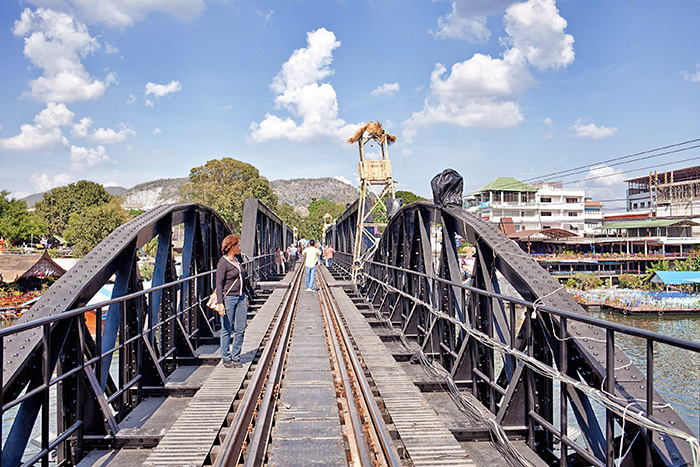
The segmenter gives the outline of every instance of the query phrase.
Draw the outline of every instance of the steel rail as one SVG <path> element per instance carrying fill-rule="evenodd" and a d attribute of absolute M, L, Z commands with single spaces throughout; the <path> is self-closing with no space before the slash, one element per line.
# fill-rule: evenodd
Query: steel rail
<path fill-rule="evenodd" d="M 294 320 L 296 305 L 301 285 L 301 277 L 304 269 L 299 268 L 294 277 L 293 283 L 290 287 L 290 293 L 294 295 L 293 308 L 288 314 L 284 325 L 283 334 L 276 348 L 275 356 L 270 369 L 266 377 L 266 388 L 257 410 L 257 415 L 252 433 L 250 435 L 244 458 L 244 466 L 250 467 L 262 464 L 272 428 L 272 423 L 279 393 L 279 387 L 285 364 L 289 341 L 291 337 L 292 324 Z"/>
<path fill-rule="evenodd" d="M 319 275 L 320 280 L 319 297 L 321 305 L 321 309 L 328 327 L 328 334 L 334 349 L 337 363 L 348 407 L 348 412 L 354 435 L 354 440 L 353 444 L 357 449 L 358 455 L 360 459 L 360 465 L 365 466 L 372 466 L 370 448 L 363 430 L 363 426 L 357 401 L 353 395 L 354 391 L 347 364 L 344 355 L 347 355 L 347 349 L 342 348 L 337 335 L 333 328 L 332 307 L 329 290 L 326 281 Z M 356 379 L 358 375 L 353 375 Z"/>
<path fill-rule="evenodd" d="M 402 466 L 403 464 L 399 455 L 391 440 L 391 436 L 373 394 L 372 390 L 366 377 L 360 361 L 353 347 L 351 339 L 342 321 L 341 313 L 337 304 L 330 293 L 328 287 L 323 278 L 321 278 L 322 287 L 325 287 L 328 295 L 331 315 L 336 322 L 343 345 L 346 351 L 352 367 L 354 375 L 361 391 L 361 395 L 369 410 L 369 414 L 374 428 L 379 438 L 383 454 L 388 466 Z"/>
<path fill-rule="evenodd" d="M 235 412 L 231 427 L 221 446 L 221 451 L 214 464 L 215 467 L 229 466 L 237 466 L 244 450 L 250 427 L 256 412 L 256 407 L 266 385 L 267 376 L 274 362 L 275 352 L 280 342 L 284 342 L 285 346 L 291 330 L 291 323 L 297 303 L 298 293 L 301 283 L 302 268 L 300 268 L 296 275 L 284 300 L 281 314 L 275 323 L 271 333 L 270 338 L 263 351 L 250 383 L 244 394 L 237 411 Z M 248 446 L 251 450 L 258 451 L 258 446 Z M 265 394 L 273 392 L 265 390 Z M 284 329 L 285 336 L 281 335 Z"/>

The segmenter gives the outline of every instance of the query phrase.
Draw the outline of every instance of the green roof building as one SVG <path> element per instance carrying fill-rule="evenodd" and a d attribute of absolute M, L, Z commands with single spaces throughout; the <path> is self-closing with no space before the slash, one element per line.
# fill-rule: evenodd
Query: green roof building
<path fill-rule="evenodd" d="M 503 222 L 513 226 L 514 231 L 550 229 L 563 229 L 580 236 L 589 227 L 585 221 L 586 215 L 584 189 L 564 188 L 561 182 L 549 182 L 530 185 L 511 177 L 497 177 L 485 186 L 465 197 L 465 207 L 481 218 L 500 225 Z M 596 226 L 602 222 L 602 216 L 598 210 L 599 219 Z"/>

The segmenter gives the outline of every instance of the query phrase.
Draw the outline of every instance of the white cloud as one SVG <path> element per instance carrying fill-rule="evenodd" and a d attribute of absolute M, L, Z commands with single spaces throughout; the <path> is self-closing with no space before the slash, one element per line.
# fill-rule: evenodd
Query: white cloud
<path fill-rule="evenodd" d="M 166 85 L 156 84 L 157 83 L 148 82 L 145 87 L 145 96 L 152 95 L 158 98 L 162 98 L 168 94 L 178 92 L 182 90 L 181 85 L 179 81 L 172 81 Z"/>
<path fill-rule="evenodd" d="M 138 98 L 138 96 L 136 95 L 131 94 L 130 93 L 129 98 L 126 103 L 129 104 L 133 104 Z"/>
<path fill-rule="evenodd" d="M 47 153 L 55 149 L 68 146 L 68 139 L 64 136 L 60 127 L 70 125 L 75 114 L 67 109 L 65 104 L 48 103 L 46 108 L 34 117 L 34 124 L 27 124 L 21 125 L 19 134 L 5 139 L 0 139 L 0 149 L 7 151 L 16 151 L 21 152 L 25 151 L 42 152 Z"/>
<path fill-rule="evenodd" d="M 343 183 L 347 184 L 351 186 L 354 186 L 352 182 L 346 178 L 342 176 L 335 176 L 334 178 L 337 180 L 341 181 Z"/>
<path fill-rule="evenodd" d="M 530 0 L 523 3 L 518 3 L 509 7 L 504 18 L 507 33 L 514 47 L 521 51 L 530 64 L 540 70 L 551 68 L 558 69 L 566 66 L 574 62 L 573 36 L 564 32 L 568 22 L 560 16 L 554 0 Z"/>
<path fill-rule="evenodd" d="M 123 27 L 130 26 L 146 17 L 150 12 L 157 12 L 169 14 L 184 21 L 190 20 L 198 16 L 205 8 L 204 0 L 140 0 L 136 1 L 130 0 L 28 0 L 32 4 L 72 13 L 82 18 L 89 23 L 100 23 L 112 27 Z"/>
<path fill-rule="evenodd" d="M 452 3 L 452 11 L 448 14 L 438 19 L 438 31 L 433 33 L 436 37 L 466 40 L 472 42 L 486 42 L 490 36 L 490 32 L 486 26 L 487 16 L 504 11 L 506 7 L 513 3 L 515 0 L 457 0 Z"/>
<path fill-rule="evenodd" d="M 77 138 L 82 138 L 92 142 L 103 144 L 115 144 L 124 142 L 128 137 L 135 134 L 135 132 L 127 127 L 124 123 L 117 124 L 120 129 L 118 132 L 113 129 L 98 128 L 90 133 L 89 130 L 93 123 L 91 118 L 86 117 L 86 118 L 81 119 L 79 123 L 73 125 L 72 135 Z"/>
<path fill-rule="evenodd" d="M 118 47 L 114 46 L 115 45 L 109 43 L 105 43 L 105 54 L 115 54 L 119 53 L 119 51 Z"/>
<path fill-rule="evenodd" d="M 540 127 L 540 132 L 545 140 L 549 140 L 553 138 L 554 134 L 553 130 L 555 126 L 554 122 L 551 118 L 547 117 L 542 120 L 544 127 Z"/>
<path fill-rule="evenodd" d="M 256 12 L 259 16 L 263 17 L 263 26 L 266 26 L 269 21 L 275 13 L 274 10 L 263 11 L 257 10 Z"/>
<path fill-rule="evenodd" d="M 268 113 L 261 123 L 252 122 L 250 126 L 251 132 L 250 139 L 255 142 L 284 138 L 291 141 L 302 142 L 310 141 L 325 137 L 338 138 L 345 138 L 351 131 L 343 120 L 338 117 L 338 107 L 335 90 L 329 83 L 318 83 L 334 73 L 330 67 L 333 50 L 341 45 L 332 32 L 323 28 L 307 33 L 307 47 L 295 50 L 271 84 L 271 89 L 278 94 L 275 100 L 277 108 L 284 108 L 294 117 L 301 120 L 300 124 L 292 118 L 284 118 Z"/>
<path fill-rule="evenodd" d="M 48 128 L 71 125 L 74 115 L 75 114 L 66 108 L 65 104 L 48 103 L 46 108 L 36 115 L 34 119 L 35 123 L 41 127 Z"/>
<path fill-rule="evenodd" d="M 586 196 L 590 196 L 594 200 L 624 200 L 619 202 L 610 201 L 605 203 L 609 208 L 617 208 L 620 204 L 624 207 L 624 203 L 626 185 L 624 182 L 624 175 L 623 170 L 617 170 L 604 164 L 590 169 L 582 183 Z"/>
<path fill-rule="evenodd" d="M 590 168 L 585 178 L 585 182 L 593 182 L 595 179 L 595 185 L 611 186 L 612 185 L 624 184 L 624 174 L 623 170 L 617 170 L 607 165 L 604 164 Z"/>
<path fill-rule="evenodd" d="M 29 181 L 34 189 L 34 192 L 45 192 L 57 187 L 67 185 L 70 180 L 69 174 L 59 174 L 49 175 L 45 173 L 33 173 L 30 177 Z"/>
<path fill-rule="evenodd" d="M 33 65 L 43 69 L 43 75 L 29 82 L 30 88 L 29 94 L 35 99 L 45 102 L 71 102 L 95 99 L 103 95 L 106 88 L 117 80 L 115 73 L 109 73 L 102 81 L 86 72 L 81 60 L 99 48 L 100 46 L 95 38 L 91 37 L 86 26 L 67 14 L 42 8 L 32 11 L 27 7 L 15 23 L 12 31 L 15 36 L 24 37 L 24 54 Z"/>
<path fill-rule="evenodd" d="M 400 91 L 400 87 L 397 81 L 393 83 L 385 83 L 379 86 L 370 93 L 374 96 L 383 95 L 392 95 L 395 93 Z"/>
<path fill-rule="evenodd" d="M 515 126 L 524 120 L 517 102 L 524 92 L 534 81 L 517 50 L 509 50 L 502 59 L 496 59 L 486 55 L 476 54 L 469 60 L 455 64 L 448 75 L 445 65 L 437 64 L 431 76 L 431 89 L 423 110 L 415 113 L 404 124 L 408 131 L 404 131 L 404 138 L 411 142 L 413 133 L 417 127 L 428 126 L 437 123 L 448 123 L 463 127 L 496 128 L 505 128 Z"/>
<path fill-rule="evenodd" d="M 700 82 L 700 70 L 693 73 L 686 71 L 682 71 L 681 74 L 685 80 L 691 81 L 694 82 Z M 700 68 L 700 64 L 695 66 L 697 67 L 695 68 Z"/>
<path fill-rule="evenodd" d="M 593 123 L 583 124 L 580 117 L 570 129 L 574 131 L 574 136 L 581 138 L 586 138 L 599 139 L 612 136 L 618 133 L 618 128 L 614 127 L 597 126 Z"/>
<path fill-rule="evenodd" d="M 70 158 L 72 171 L 81 171 L 99 164 L 110 160 L 103 145 L 96 148 L 88 148 L 73 146 L 71 146 L 71 153 Z"/>
<path fill-rule="evenodd" d="M 510 46 L 499 59 L 483 54 L 475 54 L 468 60 L 454 64 L 449 71 L 445 65 L 438 63 L 431 75 L 431 86 L 422 110 L 415 113 L 403 123 L 403 137 L 410 142 L 414 138 L 418 128 L 438 123 L 446 123 L 459 126 L 496 129 L 516 126 L 524 119 L 518 103 L 527 90 L 537 83 L 530 71 L 530 65 L 540 70 L 565 67 L 573 61 L 573 36 L 563 33 L 567 22 L 560 16 L 553 0 L 529 0 L 523 3 L 512 4 L 507 10 L 504 19 L 508 36 L 501 42 Z M 505 7 L 513 1 L 491 2 L 482 1 L 470 2 L 465 1 L 453 3 L 453 13 L 465 17 L 485 16 Z"/>
<path fill-rule="evenodd" d="M 129 136 L 135 135 L 134 131 L 128 128 L 123 123 L 119 123 L 120 129 L 118 132 L 110 128 L 100 128 L 94 131 L 88 138 L 89 141 L 102 144 L 115 144 L 124 142 Z"/>
<path fill-rule="evenodd" d="M 89 128 L 93 125 L 93 121 L 90 117 L 86 117 L 81 119 L 79 123 L 73 125 L 72 132 L 73 137 L 80 138 L 87 138 L 89 134 Z"/>
<path fill-rule="evenodd" d="M 158 135 L 162 133 L 162 131 L 158 128 L 157 127 L 152 130 L 151 134 L 156 135 Z"/>
<path fill-rule="evenodd" d="M 182 89 L 180 82 L 174 80 L 165 85 L 148 82 L 145 87 L 145 96 L 154 96 L 154 99 L 146 99 L 145 106 L 150 107 L 154 107 L 154 104 L 160 101 L 161 99 L 169 94 L 180 92 Z"/>

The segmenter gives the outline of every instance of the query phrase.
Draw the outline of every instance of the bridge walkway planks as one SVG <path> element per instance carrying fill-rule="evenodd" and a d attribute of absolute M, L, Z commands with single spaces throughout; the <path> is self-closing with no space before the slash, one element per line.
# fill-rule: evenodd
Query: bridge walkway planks
<path fill-rule="evenodd" d="M 203 465 L 244 378 L 251 361 L 286 291 L 287 280 L 278 286 L 248 325 L 243 350 L 243 368 L 227 369 L 223 365 L 179 368 L 171 377 L 174 381 L 169 386 L 196 392 L 194 396 L 168 397 L 154 397 L 147 400 L 123 421 L 119 435 L 131 438 L 151 436 L 141 449 L 130 449 L 93 451 L 81 462 L 80 466 L 124 466 Z M 344 317 L 404 447 L 414 465 L 464 465 L 497 466 L 508 465 L 499 452 L 487 442 L 458 442 L 450 431 L 451 420 L 444 416 L 444 412 L 457 412 L 444 407 L 437 411 L 418 386 L 426 384 L 427 377 L 417 384 L 418 367 L 402 368 L 382 340 L 354 304 L 342 287 L 352 286 L 351 282 L 334 280 L 323 266 L 319 272 L 325 276 Z M 283 384 L 270 461 L 271 465 L 289 465 L 293 458 L 311 460 L 318 452 L 328 453 L 337 448 L 337 453 L 330 456 L 338 461 L 321 462 L 327 465 L 347 465 L 342 438 L 337 437 L 340 428 L 332 377 L 321 376 L 329 362 L 325 339 L 315 327 L 321 320 L 317 293 L 303 292 L 287 372 Z M 336 412 L 313 408 L 322 390 Z M 202 361 L 218 357 L 218 346 L 210 345 L 202 357 Z M 313 308 L 320 314 L 313 316 Z M 316 437 L 316 444 L 308 442 Z"/>
<path fill-rule="evenodd" d="M 335 386 L 319 299 L 318 292 L 307 292 L 302 290 L 297 309 L 287 359 L 285 371 L 281 386 L 279 405 L 271 438 L 270 455 L 268 465 L 278 467 L 297 465 L 303 458 L 303 465 L 348 466 L 347 457 Z"/>
<path fill-rule="evenodd" d="M 327 269 L 323 268 L 323 273 L 343 314 L 350 332 L 370 373 L 385 407 L 414 465 L 421 466 L 459 465 L 464 466 L 476 465 L 483 467 L 510 466 L 500 451 L 488 441 L 479 440 L 469 441 L 458 441 L 454 434 L 464 430 L 487 431 L 486 425 L 480 422 L 470 422 L 460 411 L 448 395 L 442 390 L 439 382 L 427 374 L 420 366 L 408 363 L 408 351 L 387 338 L 391 333 L 381 328 L 374 328 L 369 324 L 374 320 L 363 315 L 345 290 L 353 287 L 352 282 L 334 279 Z M 534 466 L 543 467 L 547 465 L 522 441 L 514 441 L 513 446 Z M 465 396 L 478 405 L 478 401 L 467 392 Z"/>
<path fill-rule="evenodd" d="M 243 345 L 241 368 L 226 368 L 219 362 L 192 398 L 167 398 L 172 400 L 166 403 L 164 397 L 154 401 L 148 400 L 141 404 L 145 409 L 135 411 L 124 420 L 133 436 L 153 434 L 155 430 L 164 433 L 157 446 L 152 449 L 130 449 L 93 451 L 80 462 L 79 466 L 126 466 L 203 465 L 238 391 L 242 384 L 249 367 L 277 309 L 281 305 L 285 289 L 276 289 L 248 324 Z M 148 405 L 159 410 L 147 415 Z M 213 353 L 218 354 L 218 346 L 208 346 Z M 158 426 L 147 422 L 152 419 L 158 421 Z"/>
<path fill-rule="evenodd" d="M 335 281 L 325 268 L 322 272 L 327 279 L 334 297 L 341 309 L 352 336 L 379 392 L 384 404 L 413 464 L 417 466 L 466 466 L 475 465 L 470 456 L 456 440 L 446 425 L 423 397 L 420 391 L 401 368 L 341 287 L 349 284 L 344 281 Z"/>

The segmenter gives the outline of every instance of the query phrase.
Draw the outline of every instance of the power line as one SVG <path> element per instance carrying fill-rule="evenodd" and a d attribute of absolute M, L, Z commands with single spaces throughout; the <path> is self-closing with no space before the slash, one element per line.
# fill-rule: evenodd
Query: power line
<path fill-rule="evenodd" d="M 632 160 L 628 161 L 614 163 L 610 164 L 605 164 L 609 167 L 614 167 L 616 166 L 639 161 L 666 155 L 678 153 L 693 149 L 700 147 L 700 145 L 697 145 L 688 147 L 660 153 L 656 154 L 649 155 Z M 626 171 L 618 172 L 616 173 L 626 173 L 635 171 L 642 170 L 649 167 L 644 168 L 634 169 L 630 169 Z M 582 171 L 573 172 L 569 174 L 564 176 L 565 177 L 582 173 L 586 172 L 586 170 L 580 170 Z M 649 166 L 652 167 L 656 167 L 665 165 L 669 164 L 661 164 L 654 166 Z M 595 178 L 588 178 L 589 180 Z M 546 178 L 548 179 L 552 177 Z"/>
<path fill-rule="evenodd" d="M 568 183 L 572 184 L 594 180 L 643 170 L 657 168 L 685 162 L 699 160 L 700 156 L 696 157 L 688 158 L 644 167 L 618 171 L 614 171 L 613 173 L 590 177 L 576 180 L 568 181 Z M 693 149 L 700 148 L 700 145 L 697 145 L 689 147 L 665 152 L 637 159 L 642 160 L 660 156 L 678 153 Z M 510 185 L 501 186 L 500 191 L 506 190 L 510 188 L 516 188 L 525 183 L 524 181 L 515 180 L 519 183 L 514 183 Z M 608 165 L 610 167 L 627 163 L 633 162 L 635 161 L 629 161 Z M 570 173 L 567 177 L 585 172 L 585 170 L 580 172 Z M 542 179 L 543 184 L 547 182 Z M 593 164 L 593 166 L 597 166 L 599 164 Z M 534 184 L 538 182 L 530 182 Z"/>
<path fill-rule="evenodd" d="M 567 173 L 583 169 L 589 168 L 608 163 L 627 159 L 668 149 L 693 143 L 699 142 L 700 138 L 689 140 L 683 142 L 635 153 L 623 156 L 613 158 L 603 161 L 589 164 L 548 174 L 523 180 L 523 182 L 536 181 L 536 180 L 547 179 L 559 176 L 568 176 Z M 653 158 L 657 156 L 649 156 Z"/>
<path fill-rule="evenodd" d="M 689 158 L 650 166 L 611 173 L 593 177 L 588 177 L 583 179 L 575 180 L 568 183 L 576 183 L 604 178 L 608 177 L 636 171 L 650 169 L 658 167 L 662 167 L 679 163 L 687 162 L 696 160 L 700 160 L 700 156 L 697 157 Z"/>

